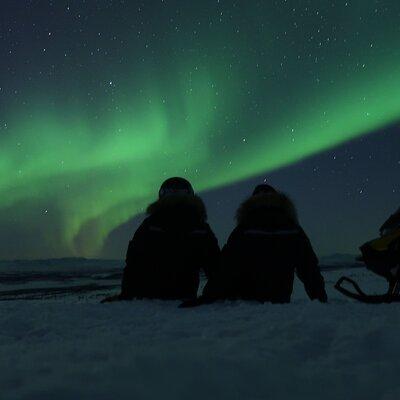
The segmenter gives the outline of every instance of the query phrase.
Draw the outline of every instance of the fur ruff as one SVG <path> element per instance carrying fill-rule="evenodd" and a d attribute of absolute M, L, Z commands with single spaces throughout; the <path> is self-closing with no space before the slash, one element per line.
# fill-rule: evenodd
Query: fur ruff
<path fill-rule="evenodd" d="M 206 209 L 204 203 L 200 197 L 196 195 L 191 195 L 177 194 L 163 197 L 149 205 L 147 209 L 147 214 L 152 215 L 156 213 L 167 212 L 170 214 L 189 214 L 196 217 L 200 220 L 205 222 L 207 220 L 207 216 Z"/>
<path fill-rule="evenodd" d="M 288 196 L 280 192 L 275 193 L 261 194 L 252 196 L 242 203 L 238 210 L 236 215 L 237 223 L 240 225 L 265 225 L 274 227 L 291 224 L 298 224 L 298 218 L 296 209 L 293 203 Z"/>

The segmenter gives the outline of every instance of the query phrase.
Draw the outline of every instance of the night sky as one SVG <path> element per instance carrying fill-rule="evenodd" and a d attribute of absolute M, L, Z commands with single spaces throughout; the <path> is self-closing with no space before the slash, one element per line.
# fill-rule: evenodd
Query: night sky
<path fill-rule="evenodd" d="M 235 209 L 257 184 L 265 180 L 289 194 L 297 204 L 301 222 L 319 254 L 356 253 L 359 245 L 377 234 L 378 227 L 388 215 L 400 206 L 400 2 L 396 0 L 286 0 L 275 1 L 181 0 L 115 1 L 107 0 L 45 1 L 1 0 L 0 9 L 0 259 L 76 256 L 123 258 L 129 240 L 147 204 L 155 199 L 159 186 L 166 177 L 178 175 L 188 178 L 204 199 L 209 211 L 209 220 L 222 245 L 233 226 Z"/>

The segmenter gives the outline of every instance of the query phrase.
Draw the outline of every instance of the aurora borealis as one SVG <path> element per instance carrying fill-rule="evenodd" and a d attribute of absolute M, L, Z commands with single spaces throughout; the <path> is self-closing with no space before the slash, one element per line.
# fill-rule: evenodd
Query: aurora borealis
<path fill-rule="evenodd" d="M 400 118 L 400 3 L 393 1 L 362 0 L 354 1 L 297 0 L 279 1 L 92 1 L 7 1 L 2 2 L 0 116 L 0 211 L 1 237 L 13 242 L 12 251 L 4 239 L 0 249 L 0 258 L 77 255 L 97 256 L 110 232 L 142 211 L 154 197 L 160 183 L 168 176 L 179 175 L 191 179 L 197 191 L 215 189 L 277 170 L 396 123 Z"/>

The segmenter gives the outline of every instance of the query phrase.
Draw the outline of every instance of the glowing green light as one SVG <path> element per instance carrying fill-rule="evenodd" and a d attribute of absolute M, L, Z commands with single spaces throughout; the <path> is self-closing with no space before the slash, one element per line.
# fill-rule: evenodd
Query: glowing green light
<path fill-rule="evenodd" d="M 31 94 L 28 99 L 30 113 L 15 106 L 7 117 L 7 132 L 0 139 L 0 211 L 18 215 L 34 205 L 51 204 L 58 216 L 51 221 L 59 225 L 59 235 L 46 238 L 53 246 L 78 255 L 96 255 L 104 240 L 111 230 L 141 211 L 154 198 L 160 184 L 166 177 L 178 175 L 188 177 L 199 192 L 285 166 L 396 121 L 400 118 L 400 54 L 390 50 L 398 40 L 381 36 L 371 47 L 368 36 L 353 45 L 349 50 L 342 37 L 332 52 L 329 48 L 310 58 L 308 49 L 294 48 L 287 55 L 277 46 L 271 45 L 270 38 L 281 35 L 281 28 L 277 26 L 265 33 L 265 45 L 259 41 L 257 49 L 263 53 L 250 65 L 244 57 L 235 65 L 221 57 L 204 59 L 196 54 L 173 64 L 181 66 L 178 70 L 155 72 L 150 82 L 143 79 L 143 92 L 137 90 L 140 74 L 127 71 L 125 79 L 133 84 L 119 87 L 114 81 L 115 90 L 89 108 L 80 92 L 76 94 L 75 102 L 58 92 L 55 104 L 50 90 Z M 39 217 L 26 222 L 42 232 L 41 225 L 48 223 Z M 242 53 L 252 42 L 232 42 Z M 349 24 L 343 38 L 354 32 Z M 216 37 L 214 55 L 220 50 Z M 255 67 L 261 57 L 264 67 Z M 385 31 L 385 22 L 382 18 L 380 28 Z"/>

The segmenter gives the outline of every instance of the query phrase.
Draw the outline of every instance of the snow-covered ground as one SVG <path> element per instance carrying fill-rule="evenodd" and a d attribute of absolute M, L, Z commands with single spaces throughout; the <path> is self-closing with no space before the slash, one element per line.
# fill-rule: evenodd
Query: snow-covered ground
<path fill-rule="evenodd" d="M 0 399 L 54 400 L 71 399 L 275 399 L 372 399 L 400 400 L 399 368 L 400 364 L 400 344 L 398 337 L 400 322 L 400 304 L 368 305 L 355 302 L 340 295 L 331 287 L 342 274 L 355 278 L 367 292 L 383 292 L 386 288 L 385 282 L 364 269 L 326 269 L 324 274 L 330 299 L 329 305 L 308 301 L 301 286 L 297 281 L 292 305 L 275 305 L 246 302 L 227 302 L 190 309 L 177 309 L 178 302 L 140 301 L 99 304 L 100 297 L 117 290 L 119 263 L 109 264 L 105 263 L 75 267 L 66 266 L 60 269 L 53 266 L 0 265 L 0 301 L 0 332 Z M 91 285 L 89 290 L 77 293 L 72 290 L 44 295 L 42 300 L 22 300 L 26 298 L 34 298 L 35 288 L 75 287 L 81 285 Z M 19 288 L 30 289 L 29 294 L 18 292 Z"/>

